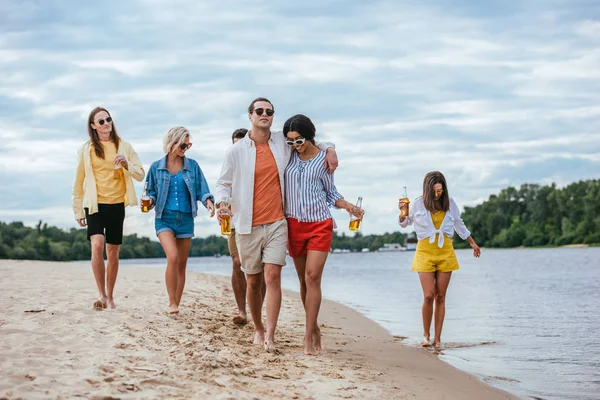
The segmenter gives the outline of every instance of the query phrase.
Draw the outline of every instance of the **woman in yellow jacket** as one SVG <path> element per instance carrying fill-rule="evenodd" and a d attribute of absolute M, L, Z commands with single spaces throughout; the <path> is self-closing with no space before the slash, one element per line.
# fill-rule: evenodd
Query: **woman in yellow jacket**
<path fill-rule="evenodd" d="M 99 292 L 99 299 L 94 302 L 94 308 L 116 308 L 113 297 L 113 293 L 119 266 L 119 249 L 122 242 L 125 207 L 138 204 L 133 184 L 132 178 L 140 181 L 144 180 L 145 173 L 139 157 L 130 144 L 122 140 L 119 136 L 111 116 L 107 110 L 101 107 L 95 107 L 88 116 L 88 132 L 90 139 L 78 150 L 78 162 L 76 176 L 73 188 L 73 209 L 76 220 L 81 227 L 87 226 L 87 236 L 91 243 L 91 262 L 94 275 Z M 103 253 L 105 239 L 106 241 L 107 265 L 106 274 Z"/>

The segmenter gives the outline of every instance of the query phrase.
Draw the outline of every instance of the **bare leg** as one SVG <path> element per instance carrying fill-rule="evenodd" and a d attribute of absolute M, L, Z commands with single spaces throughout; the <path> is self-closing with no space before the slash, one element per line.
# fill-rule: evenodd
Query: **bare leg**
<path fill-rule="evenodd" d="M 423 345 L 429 345 L 430 337 L 430 330 L 433 313 L 433 304 L 435 296 L 435 274 L 427 272 L 420 272 L 419 277 L 424 296 L 424 301 L 422 307 L 422 315 L 424 340 Z"/>
<path fill-rule="evenodd" d="M 233 318 L 233 322 L 239 325 L 243 325 L 247 323 L 246 304 L 246 280 L 243 272 L 241 269 L 241 264 L 238 253 L 231 254 L 232 260 L 232 274 L 231 281 L 238 310 L 238 315 Z"/>
<path fill-rule="evenodd" d="M 99 300 L 94 303 L 94 308 L 106 308 L 107 295 L 106 290 L 105 267 L 103 254 L 104 248 L 104 236 L 99 234 L 90 236 L 91 248 L 91 263 L 93 272 L 99 293 Z"/>
<path fill-rule="evenodd" d="M 295 258 L 293 260 L 299 280 L 300 284 L 300 292 L 302 303 L 306 311 L 306 294 L 307 290 L 306 283 L 306 264 L 307 254 L 301 257 Z"/>
<path fill-rule="evenodd" d="M 266 298 L 266 292 L 267 288 L 265 280 L 265 275 L 266 274 L 262 273 L 262 280 L 261 293 L 262 297 L 261 308 Z"/>
<path fill-rule="evenodd" d="M 438 348 L 441 346 L 441 335 L 445 314 L 445 300 L 447 289 L 449 285 L 452 273 L 452 272 L 438 272 L 436 274 L 436 285 L 435 308 L 435 327 L 434 346 Z"/>
<path fill-rule="evenodd" d="M 248 303 L 255 329 L 255 334 L 253 342 L 255 344 L 264 344 L 264 326 L 262 322 L 262 295 L 261 288 L 264 277 L 263 278 L 264 273 L 262 272 L 257 274 L 246 274 L 247 286 L 247 297 Z"/>
<path fill-rule="evenodd" d="M 267 319 L 267 327 L 266 336 L 264 344 L 265 350 L 269 351 L 275 349 L 275 340 L 274 338 L 282 300 L 281 283 L 281 274 L 282 266 L 273 264 L 265 264 L 264 268 L 265 280 L 267 288 L 267 303 L 266 307 Z"/>
<path fill-rule="evenodd" d="M 321 348 L 320 335 L 318 328 L 318 315 L 320 308 L 322 298 L 321 285 L 322 276 L 328 253 L 321 251 L 315 251 L 309 250 L 306 259 L 305 277 L 306 287 L 306 298 L 305 302 L 306 318 L 306 329 L 304 351 L 306 355 L 317 355 Z"/>
<path fill-rule="evenodd" d="M 178 276 L 179 256 L 175 238 L 173 233 L 169 231 L 163 231 L 158 236 L 160 242 L 167 257 L 167 266 L 165 276 L 166 285 L 169 298 L 169 311 L 172 315 L 178 313 L 177 296 L 177 286 Z"/>
<path fill-rule="evenodd" d="M 178 255 L 177 282 L 176 299 L 176 303 L 178 307 L 179 307 L 184 289 L 186 278 L 186 270 L 190 247 L 191 245 L 191 238 L 187 238 L 185 239 L 176 239 L 176 243 Z"/>
<path fill-rule="evenodd" d="M 112 309 L 116 308 L 114 301 L 113 293 L 116 282 L 119 266 L 119 255 L 120 245 L 115 245 L 106 243 L 107 261 L 107 271 L 106 275 L 107 295 L 107 307 Z"/>

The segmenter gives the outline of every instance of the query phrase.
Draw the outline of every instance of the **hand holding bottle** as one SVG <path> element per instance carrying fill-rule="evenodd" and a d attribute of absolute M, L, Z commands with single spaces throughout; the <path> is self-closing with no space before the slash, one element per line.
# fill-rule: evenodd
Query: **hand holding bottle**
<path fill-rule="evenodd" d="M 141 212 L 146 213 L 150 211 L 152 204 L 152 199 L 148 196 L 147 191 L 148 182 L 146 181 L 144 186 L 144 190 L 141 199 L 140 204 Z"/>
<path fill-rule="evenodd" d="M 410 202 L 408 196 L 406 187 L 403 188 L 402 196 L 399 200 L 398 207 L 399 205 L 400 213 L 400 218 L 402 222 L 409 214 L 409 206 Z"/>
<path fill-rule="evenodd" d="M 217 214 L 217 218 L 219 222 L 221 229 L 221 235 L 231 235 L 231 217 L 232 215 L 229 198 L 223 197 L 217 205 L 218 210 Z"/>
<path fill-rule="evenodd" d="M 357 202 L 355 206 L 349 207 L 347 209 L 350 214 L 349 230 L 354 231 L 358 231 L 361 223 L 364 212 L 362 209 L 362 197 L 359 197 Z"/>

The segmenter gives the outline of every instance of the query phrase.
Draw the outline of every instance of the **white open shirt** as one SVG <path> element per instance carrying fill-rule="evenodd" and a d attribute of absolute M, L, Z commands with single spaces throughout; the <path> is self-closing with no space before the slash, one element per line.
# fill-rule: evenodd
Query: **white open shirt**
<path fill-rule="evenodd" d="M 399 225 L 403 228 L 413 224 L 418 238 L 420 240 L 429 238 L 429 243 L 434 244 L 436 233 L 439 233 L 438 238 L 438 247 L 442 249 L 444 242 L 444 236 L 453 237 L 454 231 L 463 239 L 467 239 L 471 234 L 462 220 L 460 211 L 453 198 L 450 198 L 450 207 L 445 216 L 439 229 L 435 228 L 430 212 L 425 207 L 422 197 L 418 197 L 410 207 L 409 216 L 401 223 L 399 219 Z"/>

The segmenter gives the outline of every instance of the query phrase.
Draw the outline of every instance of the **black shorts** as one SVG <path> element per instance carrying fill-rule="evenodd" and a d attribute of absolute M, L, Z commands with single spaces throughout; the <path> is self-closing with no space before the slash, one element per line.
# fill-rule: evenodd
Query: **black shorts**
<path fill-rule="evenodd" d="M 104 236 L 106 243 L 116 245 L 121 245 L 123 237 L 123 225 L 125 217 L 125 210 L 124 203 L 118 203 L 116 204 L 98 204 L 98 212 L 90 215 L 88 208 L 85 208 L 85 212 L 87 224 L 87 237 L 89 241 L 92 235 L 100 234 Z"/>

